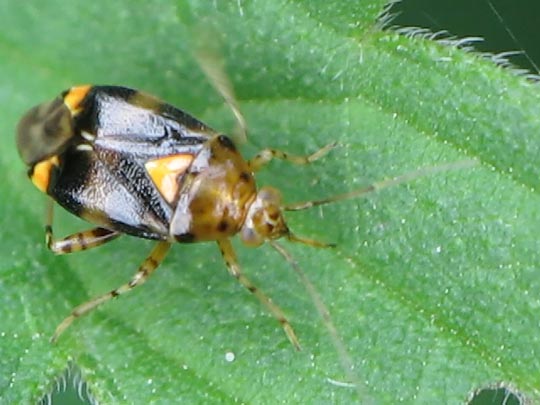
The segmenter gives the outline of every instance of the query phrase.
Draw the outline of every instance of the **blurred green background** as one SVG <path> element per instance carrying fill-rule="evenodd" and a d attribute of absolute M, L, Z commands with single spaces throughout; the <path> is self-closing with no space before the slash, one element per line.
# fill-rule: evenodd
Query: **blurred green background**
<path fill-rule="evenodd" d="M 540 1 L 536 0 L 479 0 L 475 1 L 465 0 L 447 0 L 443 1 L 425 0 L 404 0 L 393 5 L 391 11 L 395 16 L 390 25 L 405 27 L 410 26 L 427 28 L 434 32 L 445 31 L 456 38 L 473 37 L 482 37 L 483 41 L 474 43 L 474 48 L 483 52 L 499 53 L 517 51 L 518 53 L 508 57 L 510 61 L 517 67 L 529 70 L 533 73 L 539 73 L 537 66 L 540 66 L 540 28 L 538 22 L 540 11 Z M 59 384 L 59 390 L 49 398 L 44 398 L 44 403 L 51 403 L 58 405 L 90 403 L 80 400 L 75 387 L 72 378 L 67 378 L 66 384 Z M 503 389 L 488 389 L 475 399 L 474 404 L 515 404 L 520 402 Z M 81 391 L 86 391 L 84 386 Z"/>
<path fill-rule="evenodd" d="M 511 56 L 510 59 L 515 65 L 538 73 L 540 62 L 540 28 L 539 24 L 540 8 L 540 2 L 536 0 L 477 0 L 473 1 L 461 0 L 404 0 L 392 6 L 392 12 L 399 14 L 393 21 L 393 25 L 402 26 L 411 26 L 429 28 L 432 32 L 445 31 L 458 38 L 469 37 L 482 37 L 483 41 L 475 43 L 474 47 L 483 52 L 490 52 L 494 53 L 520 51 L 520 55 Z"/>

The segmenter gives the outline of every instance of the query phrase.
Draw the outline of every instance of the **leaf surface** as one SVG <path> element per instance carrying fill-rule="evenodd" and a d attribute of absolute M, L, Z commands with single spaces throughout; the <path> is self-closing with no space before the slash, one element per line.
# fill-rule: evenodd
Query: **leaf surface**
<path fill-rule="evenodd" d="M 252 251 L 235 242 L 243 270 L 287 312 L 304 349 L 295 353 L 275 320 L 229 276 L 214 244 L 177 245 L 148 284 L 78 320 L 53 347 L 48 340 L 58 322 L 77 304 L 128 281 L 153 243 L 126 237 L 95 250 L 69 256 L 55 256 L 43 246 L 43 198 L 28 181 L 14 145 L 14 128 L 23 112 L 76 83 L 119 84 L 148 91 L 188 111 L 219 130 L 232 132 L 234 119 L 197 66 L 191 51 L 201 25 L 214 35 L 249 126 L 249 141 L 241 147 L 247 158 L 266 146 L 304 155 L 334 140 L 341 145 L 325 158 L 304 168 L 277 161 L 258 176 L 258 184 L 279 187 L 287 202 L 326 197 L 427 166 L 475 158 L 479 166 L 427 176 L 359 199 L 287 215 L 294 233 L 337 244 L 333 250 L 285 244 L 318 289 L 349 352 L 364 402 L 459 402 L 474 389 L 505 380 L 535 402 L 540 400 L 538 312 L 540 292 L 539 199 L 540 97 L 537 85 L 494 65 L 490 60 L 440 43 L 381 30 L 374 20 L 385 4 L 379 1 L 310 2 L 306 1 L 156 2 L 2 2 L 0 6 L 0 102 L 3 107 L 0 165 L 5 177 L 1 183 L 0 280 L 0 396 L 5 403 L 29 403 L 48 393 L 69 362 L 78 366 L 94 397 L 103 403 L 237 402 L 256 403 L 347 403 L 358 398 L 358 391 L 347 386 L 347 375 L 313 302 L 286 262 L 267 246 Z M 89 225 L 57 210 L 59 236 L 85 228 Z"/>

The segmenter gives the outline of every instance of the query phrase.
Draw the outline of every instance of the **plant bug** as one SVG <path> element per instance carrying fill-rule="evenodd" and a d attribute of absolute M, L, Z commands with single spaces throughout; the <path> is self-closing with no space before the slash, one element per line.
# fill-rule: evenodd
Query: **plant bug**
<path fill-rule="evenodd" d="M 243 160 L 231 138 L 216 131 L 185 112 L 144 93 L 123 87 L 82 85 L 70 88 L 52 101 L 34 107 L 23 116 L 17 128 L 17 145 L 20 156 L 29 169 L 28 174 L 35 186 L 50 197 L 45 231 L 47 247 L 56 254 L 70 253 L 100 246 L 124 234 L 155 240 L 156 245 L 129 282 L 78 306 L 56 328 L 52 340 L 56 340 L 75 319 L 89 312 L 99 305 L 144 283 L 162 262 L 172 243 L 187 243 L 216 241 L 230 274 L 259 299 L 280 323 L 293 346 L 299 350 L 300 345 L 294 330 L 279 306 L 274 303 L 242 273 L 230 240 L 237 233 L 246 245 L 255 247 L 268 242 L 299 271 L 294 261 L 275 240 L 281 238 L 317 247 L 326 247 L 330 245 L 296 235 L 289 229 L 283 215 L 284 211 L 299 210 L 355 197 L 430 173 L 469 166 L 470 161 L 422 169 L 357 190 L 324 199 L 283 205 L 280 192 L 272 187 L 256 188 L 254 174 L 275 158 L 298 164 L 308 164 L 327 154 L 336 144 L 330 144 L 307 156 L 297 156 L 273 149 L 265 149 L 249 160 Z M 56 240 L 53 235 L 53 202 L 98 227 Z M 222 81 L 215 85 L 232 108 L 242 129 L 245 124 L 227 83 Z M 319 312 L 328 313 L 320 301 L 316 299 Z M 216 72 L 208 71 L 209 76 L 215 80 Z"/>
<path fill-rule="evenodd" d="M 145 282 L 161 262 L 173 242 L 187 243 L 216 240 L 231 275 L 263 302 L 280 322 L 294 346 L 299 348 L 298 340 L 290 324 L 280 309 L 241 272 L 229 238 L 238 232 L 247 245 L 258 246 L 268 239 L 274 239 L 285 235 L 294 240 L 315 243 L 295 236 L 289 231 L 281 214 L 281 199 L 278 191 L 269 187 L 256 190 L 253 174 L 275 157 L 297 163 L 309 163 L 327 152 L 331 146 L 325 147 L 311 156 L 299 157 L 268 149 L 247 162 L 241 157 L 231 139 L 216 132 L 191 116 L 146 94 L 122 87 L 106 86 L 77 86 L 66 91 L 53 101 L 33 108 L 22 119 L 18 128 L 17 146 L 24 161 L 29 167 L 29 175 L 35 186 L 68 211 L 99 226 L 90 230 L 74 234 L 60 240 L 53 239 L 52 220 L 52 203 L 49 207 L 46 228 L 46 242 L 49 249 L 58 254 L 70 253 L 98 246 L 124 234 L 157 240 L 157 244 L 130 282 L 77 307 L 59 326 L 53 337 L 53 341 L 78 317 L 88 312 L 101 303 L 119 295 Z"/>

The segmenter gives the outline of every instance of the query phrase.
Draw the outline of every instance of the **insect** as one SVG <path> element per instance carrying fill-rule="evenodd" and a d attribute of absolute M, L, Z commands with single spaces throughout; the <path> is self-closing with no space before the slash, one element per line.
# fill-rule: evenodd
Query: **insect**
<path fill-rule="evenodd" d="M 83 85 L 70 88 L 52 101 L 34 107 L 23 116 L 17 128 L 17 145 L 20 156 L 28 168 L 28 175 L 36 187 L 49 196 L 45 230 L 47 247 L 56 254 L 66 254 L 96 247 L 109 242 L 124 234 L 155 240 L 156 244 L 129 282 L 78 306 L 56 328 L 52 340 L 56 340 L 75 319 L 89 312 L 99 305 L 144 283 L 161 263 L 172 244 L 216 241 L 230 274 L 259 299 L 281 324 L 288 338 L 295 348 L 301 348 L 298 339 L 284 312 L 244 275 L 238 263 L 230 238 L 237 234 L 246 245 L 255 247 L 268 242 L 290 262 L 290 257 L 275 240 L 281 238 L 318 247 L 330 245 L 296 235 L 287 226 L 282 212 L 289 210 L 299 210 L 350 198 L 435 171 L 448 170 L 446 165 L 429 168 L 326 199 L 285 205 L 277 188 L 268 187 L 256 188 L 254 174 L 275 158 L 298 164 L 308 164 L 322 157 L 336 145 L 330 144 L 307 156 L 295 156 L 275 149 L 265 149 L 249 160 L 243 160 L 231 138 L 216 131 L 183 111 L 142 92 L 124 87 Z M 93 224 L 95 228 L 57 239 L 53 235 L 53 202 Z M 235 104 L 229 103 L 237 114 Z"/>
<path fill-rule="evenodd" d="M 125 87 L 84 85 L 71 88 L 52 101 L 33 108 L 22 119 L 18 127 L 17 144 L 20 155 L 29 168 L 28 174 L 35 186 L 68 211 L 96 225 L 93 229 L 71 235 L 59 240 L 54 239 L 52 224 L 52 203 L 49 208 L 46 229 L 46 244 L 54 253 L 64 254 L 96 247 L 125 234 L 159 241 L 130 282 L 79 306 L 59 325 L 54 335 L 54 340 L 77 318 L 104 302 L 144 283 L 160 264 L 173 242 L 188 243 L 215 240 L 230 272 L 241 284 L 258 297 L 280 322 L 293 345 L 299 347 L 298 339 L 283 312 L 241 272 L 229 238 L 238 233 L 246 245 L 257 246 L 266 241 L 285 236 L 290 239 L 316 245 L 314 241 L 295 236 L 287 227 L 282 214 L 280 192 L 267 186 L 257 191 L 253 174 L 275 157 L 297 163 L 309 163 L 326 153 L 332 146 L 328 146 L 309 156 L 300 157 L 269 149 L 264 150 L 249 161 L 243 160 L 231 138 L 217 132 L 186 113 L 149 95 Z"/>

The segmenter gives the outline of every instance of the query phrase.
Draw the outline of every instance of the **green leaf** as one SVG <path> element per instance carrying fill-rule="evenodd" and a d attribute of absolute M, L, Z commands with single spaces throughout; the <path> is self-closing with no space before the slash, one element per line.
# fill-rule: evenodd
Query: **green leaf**
<path fill-rule="evenodd" d="M 0 397 L 4 403 L 32 403 L 50 391 L 69 363 L 79 368 L 93 396 L 103 403 L 241 402 L 252 403 L 347 403 L 354 400 L 381 402 L 454 403 L 465 400 L 473 390 L 504 381 L 534 402 L 540 400 L 538 317 L 540 290 L 539 201 L 540 95 L 536 85 L 485 58 L 444 44 L 381 30 L 374 18 L 385 2 L 233 1 L 62 2 L 0 2 L 0 102 L 3 108 L 0 166 L 5 178 L 0 184 L 0 224 Z M 55 327 L 75 305 L 128 281 L 153 243 L 126 237 L 94 251 L 59 257 L 47 251 L 43 243 L 43 198 L 27 179 L 14 145 L 14 127 L 25 110 L 78 83 L 120 84 L 148 91 L 193 113 L 212 126 L 228 133 L 235 125 L 231 114 L 198 68 L 191 52 L 199 27 L 215 34 L 250 131 L 245 157 L 267 146 L 305 155 L 334 140 L 341 146 L 307 168 L 276 162 L 258 176 L 258 184 L 278 186 L 287 202 L 330 196 L 423 167 L 475 157 L 478 167 L 430 175 L 359 199 L 287 215 L 293 232 L 337 244 L 336 249 L 318 249 L 284 243 L 320 292 L 355 367 L 358 391 L 346 385 L 348 375 L 309 295 L 288 264 L 267 246 L 252 251 L 235 242 L 243 270 L 287 312 L 304 348 L 296 353 L 275 320 L 229 276 L 214 244 L 176 245 L 154 277 L 144 286 L 80 319 L 52 346 L 48 340 Z M 56 231 L 60 236 L 90 226 L 58 210 Z"/>

